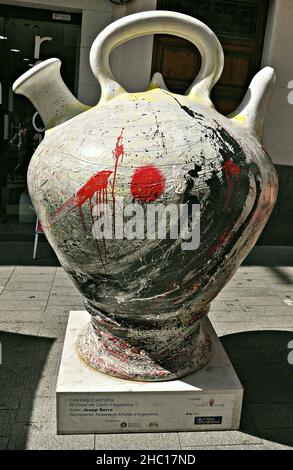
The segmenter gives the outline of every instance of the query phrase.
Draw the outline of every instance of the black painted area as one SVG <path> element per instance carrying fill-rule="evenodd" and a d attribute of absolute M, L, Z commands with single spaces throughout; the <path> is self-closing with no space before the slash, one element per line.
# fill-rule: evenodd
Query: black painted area
<path fill-rule="evenodd" d="M 280 245 L 287 246 L 293 246 L 293 166 L 275 165 L 279 181 L 279 192 L 276 204 L 271 216 L 261 236 L 258 241 L 257 245 L 272 245 L 276 246 Z"/>

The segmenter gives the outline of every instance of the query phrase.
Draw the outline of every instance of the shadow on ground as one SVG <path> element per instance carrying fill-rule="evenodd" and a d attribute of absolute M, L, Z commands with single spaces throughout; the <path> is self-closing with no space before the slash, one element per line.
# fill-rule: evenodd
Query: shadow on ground
<path fill-rule="evenodd" d="M 0 441 L 2 448 L 7 446 L 11 438 L 16 444 L 16 449 L 25 449 L 27 440 L 26 430 L 29 428 L 24 424 L 32 421 L 33 406 L 37 390 L 41 383 L 44 366 L 48 355 L 55 339 L 4 332 L 0 332 L 1 361 L 0 370 Z"/>
<path fill-rule="evenodd" d="M 244 388 L 244 403 L 240 430 L 245 433 L 253 435 L 271 441 L 293 447 L 293 364 L 289 365 L 288 358 L 289 351 L 288 345 L 293 339 L 293 332 L 281 331 L 254 331 L 222 336 L 221 340 L 228 355 Z"/>
<path fill-rule="evenodd" d="M 258 246 L 257 244 L 244 260 L 242 263 L 242 266 L 253 266 L 270 267 L 275 268 L 285 266 L 293 266 L 293 247 L 283 246 L 278 246 L 276 250 L 276 246 Z"/>
<path fill-rule="evenodd" d="M 1 243 L 0 260 L 0 265 L 5 266 L 9 265 L 24 266 L 61 266 L 53 250 L 47 241 L 40 241 L 38 244 L 37 253 L 37 257 L 34 261 L 33 256 L 33 242 L 18 242 L 18 243 L 6 241 Z"/>

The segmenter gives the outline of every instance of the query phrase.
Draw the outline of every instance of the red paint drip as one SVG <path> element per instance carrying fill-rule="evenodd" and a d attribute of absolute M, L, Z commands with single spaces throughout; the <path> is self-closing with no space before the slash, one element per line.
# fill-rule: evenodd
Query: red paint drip
<path fill-rule="evenodd" d="M 233 177 L 235 177 L 239 180 L 240 171 L 239 166 L 232 161 L 233 160 L 230 160 L 226 161 L 223 167 L 225 173 L 227 185 L 227 194 L 225 202 L 224 209 L 225 211 L 228 207 L 228 205 L 232 195 L 233 187 Z"/>
<path fill-rule="evenodd" d="M 86 229 L 85 222 L 82 207 L 87 200 L 89 204 L 89 208 L 91 215 L 92 221 L 93 223 L 92 210 L 92 198 L 96 192 L 96 200 L 98 204 L 107 202 L 107 190 L 108 180 L 113 171 L 107 170 L 102 171 L 98 172 L 94 175 L 78 190 L 77 194 L 64 203 L 58 208 L 52 221 L 53 223 L 57 219 L 59 215 L 69 212 L 78 206 L 81 223 L 85 233 Z M 105 264 L 103 260 L 101 252 L 97 241 L 96 239 L 96 244 L 98 253 L 105 270 Z M 105 259 L 106 257 L 106 250 L 105 252 Z"/>
<path fill-rule="evenodd" d="M 84 231 L 85 233 L 86 231 L 86 229 L 84 217 L 83 213 L 82 208 L 83 207 L 79 206 L 79 213 L 82 224 Z"/>
<path fill-rule="evenodd" d="M 62 205 L 60 208 L 58 208 L 55 215 L 57 216 L 64 212 L 68 212 L 76 207 L 80 208 L 84 203 L 92 198 L 95 193 L 99 194 L 107 188 L 108 180 L 109 176 L 113 173 L 109 170 L 104 170 L 93 175 L 78 191 L 77 194 L 64 203 Z"/>
<path fill-rule="evenodd" d="M 232 176 L 239 176 L 239 166 L 232 161 L 233 160 L 230 160 L 226 161 L 223 167 L 224 170 L 226 174 L 227 177 L 227 175 Z"/>
<path fill-rule="evenodd" d="M 131 182 L 131 187 L 130 187 L 133 198 L 146 203 L 155 201 L 161 196 L 164 191 L 165 187 L 165 178 L 161 171 L 157 168 L 152 165 L 150 166 L 146 166 L 136 169 L 132 177 Z"/>
<path fill-rule="evenodd" d="M 123 141 L 123 135 L 124 129 L 123 127 L 120 134 L 117 138 L 116 145 L 115 143 L 115 148 L 112 152 L 112 154 L 115 159 L 114 173 L 113 177 L 112 188 L 113 203 L 114 205 L 115 197 L 115 187 L 117 172 L 120 157 L 122 163 L 123 159 L 123 158 L 125 154 L 124 150 Z"/>
<path fill-rule="evenodd" d="M 114 231 L 115 229 L 115 188 L 117 173 L 119 161 L 120 158 L 122 163 L 123 159 L 123 158 L 125 154 L 124 150 L 123 139 L 123 135 L 124 129 L 123 127 L 119 136 L 118 136 L 116 141 L 115 148 L 112 152 L 113 157 L 115 158 L 115 162 L 113 178 L 112 187 L 112 197 L 113 207 L 113 211 Z"/>
<path fill-rule="evenodd" d="M 84 204 L 87 200 L 91 199 L 96 192 L 100 194 L 104 190 L 107 188 L 108 180 L 109 177 L 113 172 L 108 170 L 104 170 L 97 173 L 89 179 L 85 185 L 78 191 L 76 197 L 77 201 L 77 205 L 80 206 Z"/>

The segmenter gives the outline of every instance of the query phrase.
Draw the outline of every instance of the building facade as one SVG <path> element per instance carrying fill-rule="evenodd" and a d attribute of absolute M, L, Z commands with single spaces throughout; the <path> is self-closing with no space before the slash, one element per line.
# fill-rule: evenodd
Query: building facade
<path fill-rule="evenodd" d="M 92 105 L 98 102 L 100 91 L 99 86 L 91 71 L 88 58 L 92 42 L 101 30 L 116 19 L 135 12 L 160 9 L 168 9 L 190 14 L 206 22 L 219 36 L 225 51 L 225 68 L 221 80 L 214 93 L 214 100 L 218 109 L 225 113 L 230 112 L 241 100 L 251 78 L 261 67 L 269 65 L 275 68 L 277 75 L 277 85 L 269 108 L 265 129 L 265 144 L 276 166 L 280 181 L 280 194 L 274 213 L 260 240 L 264 244 L 292 245 L 291 227 L 293 220 L 292 192 L 293 188 L 293 158 L 292 154 L 293 134 L 291 128 L 293 124 L 293 35 L 292 31 L 293 9 L 293 0 L 170 0 L 134 0 L 122 6 L 115 5 L 109 0 L 25 0 L 13 1 L 6 0 L 0 4 L 0 20 L 1 98 L 0 107 L 1 145 L 0 168 L 2 225 L 6 228 L 0 233 L 0 237 L 11 236 L 8 224 L 29 224 L 35 216 L 28 203 L 25 181 L 26 168 L 32 151 L 42 137 L 42 125 L 34 110 L 24 99 L 13 96 L 10 86 L 17 77 L 36 62 L 54 56 L 59 57 L 63 61 L 62 72 L 64 80 L 81 102 Z M 111 62 L 113 73 L 120 83 L 129 91 L 143 90 L 149 83 L 152 72 L 160 70 L 171 90 L 180 92 L 185 89 L 200 66 L 200 59 L 196 50 L 182 40 L 163 36 L 153 37 L 149 36 L 136 39 L 120 46 L 112 53 Z M 25 135 L 30 136 L 30 144 L 24 147 Z M 33 120 L 34 125 L 29 134 L 27 129 Z M 29 236 L 29 230 L 22 233 Z"/>

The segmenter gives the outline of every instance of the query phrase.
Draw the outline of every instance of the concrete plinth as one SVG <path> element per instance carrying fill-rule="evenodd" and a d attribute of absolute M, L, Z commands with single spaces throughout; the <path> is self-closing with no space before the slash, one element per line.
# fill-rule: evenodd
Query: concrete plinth
<path fill-rule="evenodd" d="M 74 311 L 70 312 L 57 386 L 57 434 L 113 433 L 142 432 L 226 430 L 239 429 L 243 394 L 243 388 L 221 343 L 207 318 L 205 320 L 205 331 L 210 335 L 213 346 L 212 356 L 208 364 L 201 370 L 179 380 L 163 382 L 141 382 L 124 380 L 105 375 L 89 367 L 80 357 L 76 349 L 77 336 L 80 331 L 91 318 L 86 311 Z"/>

